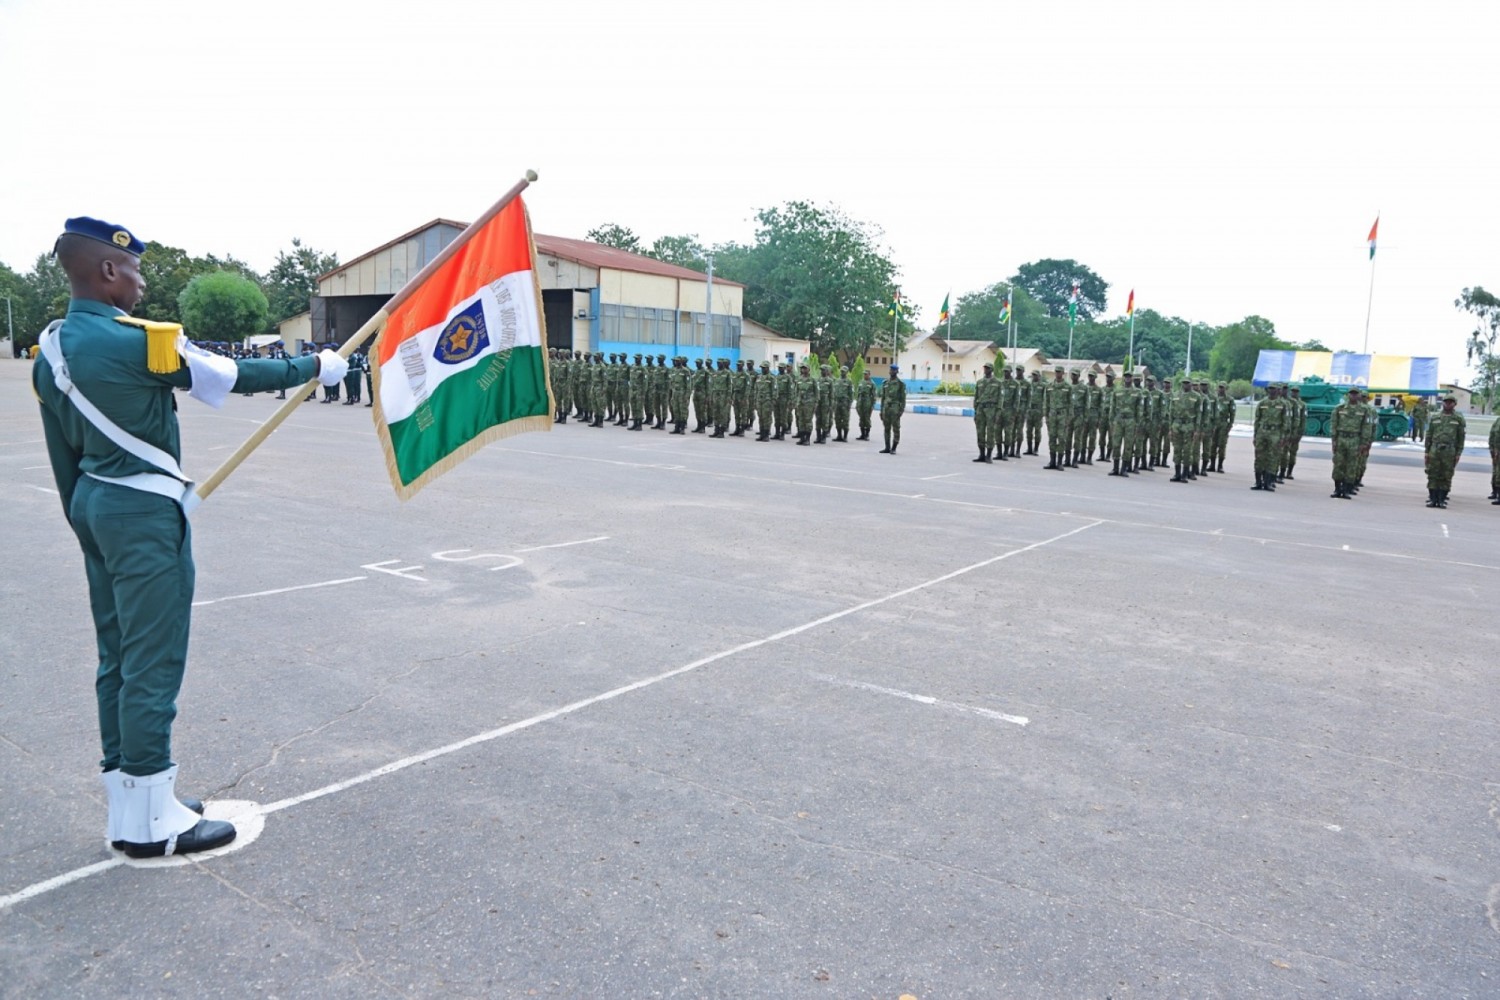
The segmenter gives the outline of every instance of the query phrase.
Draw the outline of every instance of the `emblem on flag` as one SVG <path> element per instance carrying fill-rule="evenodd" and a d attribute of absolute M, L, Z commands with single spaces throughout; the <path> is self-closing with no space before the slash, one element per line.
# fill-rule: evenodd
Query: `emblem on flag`
<path fill-rule="evenodd" d="M 437 337 L 433 355 L 436 360 L 444 364 L 457 364 L 467 361 L 489 346 L 490 341 L 487 332 L 482 298 L 476 298 L 452 318 Z"/>

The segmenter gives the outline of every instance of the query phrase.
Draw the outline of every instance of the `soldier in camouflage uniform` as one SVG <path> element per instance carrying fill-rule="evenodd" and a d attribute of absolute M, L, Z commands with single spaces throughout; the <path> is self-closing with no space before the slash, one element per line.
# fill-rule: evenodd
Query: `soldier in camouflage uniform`
<path fill-rule="evenodd" d="M 1360 401 L 1364 408 L 1365 418 L 1363 429 L 1363 441 L 1358 462 L 1358 476 L 1355 482 L 1355 493 L 1363 486 L 1363 476 L 1366 470 L 1369 456 L 1377 431 L 1379 418 L 1377 409 L 1373 405 L 1372 398 L 1368 391 L 1361 389 L 1360 394 Z"/>
<path fill-rule="evenodd" d="M 1494 505 L 1500 505 L 1500 418 L 1492 422 L 1488 438 L 1488 444 L 1492 461 L 1492 491 L 1489 497 Z"/>
<path fill-rule="evenodd" d="M 1234 399 L 1227 395 L 1227 383 L 1220 381 L 1217 386 L 1217 395 L 1214 400 L 1216 417 L 1214 427 L 1214 445 L 1213 458 L 1214 462 L 1211 472 L 1224 473 L 1224 462 L 1227 451 L 1227 443 L 1236 417 L 1236 405 Z"/>
<path fill-rule="evenodd" d="M 685 435 L 689 412 L 690 386 L 690 372 L 686 366 L 687 359 L 683 356 L 675 356 L 672 360 L 672 367 L 667 376 L 669 405 L 673 427 L 671 434 Z"/>
<path fill-rule="evenodd" d="M 891 364 L 889 371 L 889 375 L 880 388 L 880 400 L 882 420 L 886 447 L 881 450 L 881 454 L 895 454 L 901 435 L 901 422 L 906 404 L 906 386 L 899 376 L 899 365 Z"/>
<path fill-rule="evenodd" d="M 1193 442 L 1202 410 L 1200 397 L 1191 381 L 1184 380 L 1176 393 L 1171 396 L 1169 405 L 1171 438 L 1175 461 L 1172 482 L 1183 483 L 1189 481 L 1191 465 L 1185 465 L 1193 453 Z"/>
<path fill-rule="evenodd" d="M 1305 430 L 1307 406 L 1300 397 L 1300 386 L 1289 387 L 1290 396 L 1286 401 L 1289 410 L 1287 432 L 1288 434 L 1282 473 L 1279 479 L 1294 480 L 1293 473 Z"/>
<path fill-rule="evenodd" d="M 1097 384 L 1097 373 L 1090 371 L 1087 375 L 1085 406 L 1083 422 L 1084 431 L 1082 440 L 1080 464 L 1092 465 L 1094 447 L 1098 437 L 1103 404 L 1103 388 Z"/>
<path fill-rule="evenodd" d="M 1140 401 L 1139 392 L 1133 385 L 1131 376 L 1127 374 L 1116 389 L 1110 406 L 1111 424 L 1109 437 L 1111 446 L 1112 476 L 1129 477 L 1134 459 L 1135 438 Z"/>
<path fill-rule="evenodd" d="M 626 388 L 628 410 L 631 421 L 628 429 L 632 431 L 642 431 L 645 414 L 646 370 L 643 364 L 643 355 L 637 352 L 634 356 L 634 363 L 628 367 Z"/>
<path fill-rule="evenodd" d="M 562 361 L 556 348 L 549 348 L 549 374 L 555 405 L 554 422 L 561 424 L 565 423 L 572 403 L 568 390 L 566 362 Z"/>
<path fill-rule="evenodd" d="M 864 441 L 868 440 L 871 431 L 873 410 L 876 393 L 876 389 L 868 369 L 864 369 L 861 380 L 855 390 L 855 405 L 858 416 L 860 432 L 858 440 Z"/>
<path fill-rule="evenodd" d="M 996 441 L 994 456 L 1005 462 L 1009 456 L 1018 453 L 1018 433 L 1022 418 L 1021 408 L 1023 387 L 1008 367 L 1003 367 L 1000 382 L 1000 401 L 997 408 Z"/>
<path fill-rule="evenodd" d="M 984 364 L 983 368 L 984 374 L 974 385 L 973 404 L 974 425 L 977 442 L 978 455 L 973 461 L 977 463 L 992 463 L 991 454 L 996 447 L 996 432 L 998 412 L 1000 404 L 1002 381 L 994 378 L 992 364 Z"/>
<path fill-rule="evenodd" d="M 1256 482 L 1252 490 L 1275 491 L 1275 472 L 1283 437 L 1286 412 L 1279 402 L 1280 385 L 1274 384 L 1268 387 L 1267 395 L 1256 405 L 1254 421 L 1254 471 Z"/>
<path fill-rule="evenodd" d="M 775 430 L 773 440 L 784 440 L 792 425 L 792 411 L 795 404 L 795 387 L 790 365 L 784 362 L 777 364 L 777 373 L 773 381 L 772 390 L 773 407 L 775 419 Z"/>
<path fill-rule="evenodd" d="M 1112 454 L 1109 445 L 1113 420 L 1113 407 L 1116 399 L 1115 390 L 1115 373 L 1108 369 L 1105 373 L 1105 385 L 1101 391 L 1097 432 L 1098 456 L 1099 460 L 1108 460 Z"/>
<path fill-rule="evenodd" d="M 1046 386 L 1041 380 L 1040 371 L 1032 371 L 1026 386 L 1025 434 L 1026 446 L 1025 455 L 1038 455 L 1041 443 L 1042 427 L 1046 404 Z"/>
<path fill-rule="evenodd" d="M 753 427 L 753 414 L 750 408 L 750 375 L 744 358 L 736 362 L 730 378 L 730 399 L 734 429 L 731 436 L 743 436 L 747 429 Z"/>
<path fill-rule="evenodd" d="M 816 431 L 816 443 L 821 444 L 826 442 L 831 429 L 832 403 L 832 382 L 830 377 L 831 367 L 824 363 L 820 366 L 816 384 L 816 407 L 815 411 Z"/>
<path fill-rule="evenodd" d="M 761 362 L 759 375 L 754 386 L 754 403 L 757 411 L 759 430 L 756 441 L 769 441 L 773 428 L 776 424 L 775 404 L 776 383 L 780 380 L 771 374 L 769 362 Z"/>
<path fill-rule="evenodd" d="M 1414 441 L 1422 441 L 1431 415 L 1431 410 L 1427 398 L 1419 395 L 1411 413 L 1411 436 Z"/>
<path fill-rule="evenodd" d="M 798 374 L 793 384 L 794 389 L 797 444 L 803 446 L 809 445 L 812 434 L 814 414 L 817 401 L 817 388 L 810 374 L 808 364 L 800 364 Z"/>
<path fill-rule="evenodd" d="M 728 358 L 718 358 L 718 368 L 710 374 L 709 399 L 711 418 L 714 427 L 712 438 L 722 438 L 726 436 L 729 428 L 732 386 Z"/>
<path fill-rule="evenodd" d="M 847 366 L 840 366 L 838 377 L 834 381 L 832 389 L 832 404 L 834 427 L 837 442 L 847 442 L 850 425 L 850 409 L 853 398 L 853 386 L 848 377 L 849 370 Z"/>
<path fill-rule="evenodd" d="M 1065 458 L 1066 466 L 1076 468 L 1082 462 L 1088 397 L 1088 387 L 1080 381 L 1079 371 L 1075 370 L 1070 374 L 1069 389 L 1069 402 L 1070 412 L 1068 424 L 1070 435 L 1070 449 Z"/>
<path fill-rule="evenodd" d="M 664 354 L 657 354 L 657 365 L 652 370 L 652 379 L 647 385 L 654 385 L 656 397 L 656 419 L 653 429 L 664 429 L 668 416 L 669 395 L 668 388 L 667 359 Z"/>
<path fill-rule="evenodd" d="M 1059 365 L 1054 367 L 1054 377 L 1052 382 L 1046 384 L 1044 395 L 1048 438 L 1049 462 L 1044 469 L 1065 469 L 1072 438 L 1071 422 L 1072 408 L 1071 386 L 1063 379 L 1064 367 Z"/>
<path fill-rule="evenodd" d="M 1464 446 L 1466 431 L 1465 417 L 1456 411 L 1456 399 L 1452 396 L 1444 396 L 1440 413 L 1432 417 L 1426 431 L 1424 466 L 1427 472 L 1429 497 L 1426 507 L 1446 508 L 1453 475 Z"/>
<path fill-rule="evenodd" d="M 1354 484 L 1358 477 L 1358 458 L 1362 446 L 1365 415 L 1356 390 L 1350 390 L 1345 399 L 1334 410 L 1331 417 L 1330 434 L 1332 449 L 1332 475 L 1336 490 L 1330 498 L 1352 499 Z"/>

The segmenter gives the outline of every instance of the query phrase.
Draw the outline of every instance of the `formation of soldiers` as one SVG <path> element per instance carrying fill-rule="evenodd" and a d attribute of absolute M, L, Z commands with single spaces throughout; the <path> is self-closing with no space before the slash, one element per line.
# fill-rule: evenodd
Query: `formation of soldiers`
<path fill-rule="evenodd" d="M 552 390 L 556 404 L 555 423 L 566 424 L 571 415 L 595 428 L 609 424 L 635 431 L 672 427 L 671 434 L 686 434 L 689 423 L 695 424 L 692 433 L 709 433 L 712 438 L 741 437 L 758 430 L 756 441 L 783 441 L 791 437 L 801 446 L 850 441 L 851 408 L 858 419 L 859 441 L 869 440 L 875 402 L 881 401 L 887 453 L 894 453 L 900 437 L 900 420 L 905 408 L 905 388 L 894 365 L 890 376 L 877 388 L 867 371 L 857 383 L 849 377 L 849 368 L 821 365 L 815 377 L 803 363 L 794 375 L 791 363 L 761 362 L 718 360 L 717 365 L 698 357 L 690 368 L 686 356 L 652 355 L 570 351 L 551 347 L 548 354 Z"/>
<path fill-rule="evenodd" d="M 373 378 L 372 365 L 366 352 L 361 347 L 348 356 L 348 370 L 341 385 L 323 386 L 322 403 L 329 404 L 342 401 L 344 405 L 358 405 L 365 397 L 365 407 L 373 407 Z M 210 353 L 234 360 L 260 359 L 285 360 L 292 357 L 281 340 L 265 346 L 263 350 L 253 347 L 225 342 L 193 341 L 194 345 Z M 340 345 L 334 341 L 321 344 L 303 342 L 299 357 L 315 356 L 321 349 L 337 351 Z M 303 402 L 314 400 L 316 393 L 308 393 Z M 274 398 L 286 399 L 285 388 Z M 239 395 L 250 396 L 254 394 L 246 392 Z"/>
<path fill-rule="evenodd" d="M 1056 365 L 1048 382 L 1035 370 L 1027 378 L 1024 367 L 1002 368 L 997 378 L 992 365 L 984 365 L 985 374 L 975 385 L 974 416 L 979 455 L 972 461 L 984 463 L 1040 453 L 1043 426 L 1047 428 L 1048 470 L 1062 470 L 1093 464 L 1095 459 L 1112 462 L 1110 476 L 1123 476 L 1173 466 L 1172 482 L 1188 482 L 1210 472 L 1221 473 L 1236 404 L 1227 394 L 1227 383 L 1219 383 L 1215 395 L 1207 382 L 1183 381 L 1174 389 L 1170 381 L 1144 373 L 1105 373 L 1103 386 L 1092 371 L 1084 382 L 1076 370 L 1065 379 L 1065 367 Z"/>

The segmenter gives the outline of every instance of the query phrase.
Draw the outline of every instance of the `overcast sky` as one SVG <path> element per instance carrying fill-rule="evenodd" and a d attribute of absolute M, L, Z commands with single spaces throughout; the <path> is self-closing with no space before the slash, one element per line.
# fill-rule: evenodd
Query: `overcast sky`
<path fill-rule="evenodd" d="M 435 217 L 472 220 L 530 167 L 541 175 L 527 196 L 536 231 L 577 238 L 604 221 L 628 226 L 644 239 L 693 233 L 706 243 L 751 240 L 755 210 L 797 198 L 835 206 L 875 227 L 929 324 L 950 288 L 955 298 L 1012 275 L 1019 264 L 1044 257 L 1077 258 L 1110 283 L 1110 313 L 1121 313 L 1132 287 L 1139 307 L 1215 325 L 1259 313 L 1286 339 L 1361 350 L 1372 278 L 1364 237 L 1381 214 L 1368 345 L 1373 352 L 1440 356 L 1442 379 L 1462 378 L 1469 319 L 1452 305 L 1464 286 L 1500 287 L 1500 184 L 1495 164 L 1500 106 L 1499 4 L 1484 2 L 1056 2 L 1017 9 L 973 2 L 712 4 L 650 0 L 532 4 L 438 0 L 401 4 L 260 0 L 254 4 L 0 0 L 0 261 L 26 272 L 72 214 L 93 214 L 194 254 L 231 253 L 264 271 L 293 237 L 347 260 Z"/>

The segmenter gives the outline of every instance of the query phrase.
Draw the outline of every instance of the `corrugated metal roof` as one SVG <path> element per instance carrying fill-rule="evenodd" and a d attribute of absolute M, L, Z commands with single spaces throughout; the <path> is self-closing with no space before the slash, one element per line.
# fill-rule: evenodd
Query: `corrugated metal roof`
<path fill-rule="evenodd" d="M 533 233 L 538 254 L 557 257 L 595 268 L 608 268 L 625 272 L 640 273 L 697 281 L 706 280 L 703 272 L 662 262 L 649 257 L 588 241 Z M 418 227 L 319 276 L 320 282 L 332 275 L 349 269 L 363 261 L 437 226 L 443 225 L 455 227 L 461 231 L 468 227 L 468 223 L 438 218 Z M 716 284 L 744 288 L 743 284 L 715 277 Z"/>

